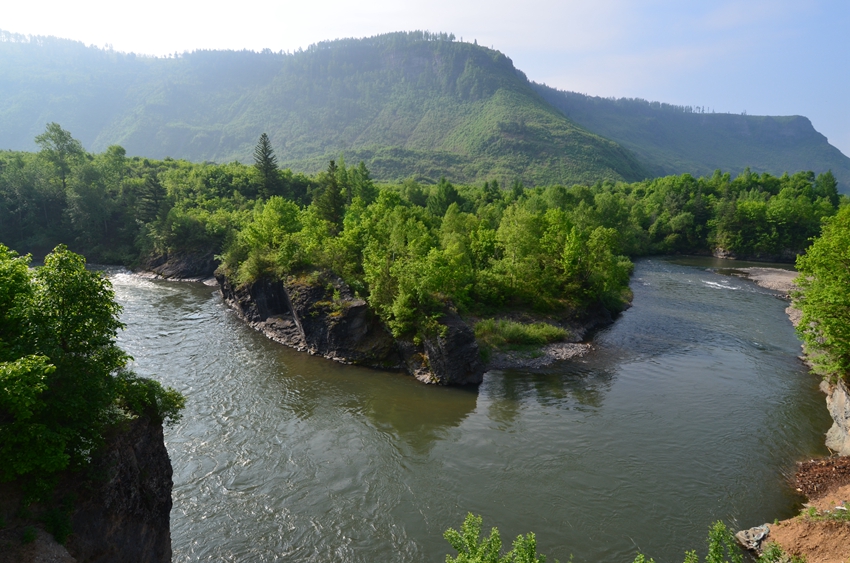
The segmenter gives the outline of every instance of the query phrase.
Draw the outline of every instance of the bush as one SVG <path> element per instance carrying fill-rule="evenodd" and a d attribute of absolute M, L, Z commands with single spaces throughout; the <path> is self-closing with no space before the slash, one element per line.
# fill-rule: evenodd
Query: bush
<path fill-rule="evenodd" d="M 489 536 L 482 539 L 481 534 L 483 520 L 481 516 L 475 516 L 469 513 L 466 517 L 459 531 L 450 528 L 444 533 L 444 537 L 458 553 L 457 557 L 446 556 L 446 563 L 545 563 L 546 557 L 536 552 L 536 536 L 530 532 L 525 536 L 519 535 L 513 543 L 512 549 L 505 554 L 501 553 L 502 541 L 497 528 L 492 528 Z"/>

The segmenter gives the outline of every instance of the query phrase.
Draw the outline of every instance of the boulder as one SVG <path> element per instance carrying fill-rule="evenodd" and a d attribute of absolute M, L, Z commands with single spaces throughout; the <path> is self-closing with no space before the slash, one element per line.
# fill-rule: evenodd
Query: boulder
<path fill-rule="evenodd" d="M 293 317 L 300 328 L 308 351 L 342 362 L 385 368 L 400 368 L 400 359 L 397 354 L 392 337 L 365 301 L 354 295 L 349 286 L 339 277 L 329 272 L 321 271 L 299 276 L 289 276 L 284 284 Z"/>
<path fill-rule="evenodd" d="M 341 278 L 327 271 L 312 271 L 289 276 L 284 280 L 261 280 L 236 289 L 220 270 L 216 275 L 224 300 L 250 325 L 276 341 L 294 348 L 341 362 L 388 369 L 400 369 L 402 365 L 392 337 L 364 300 L 356 296 Z"/>

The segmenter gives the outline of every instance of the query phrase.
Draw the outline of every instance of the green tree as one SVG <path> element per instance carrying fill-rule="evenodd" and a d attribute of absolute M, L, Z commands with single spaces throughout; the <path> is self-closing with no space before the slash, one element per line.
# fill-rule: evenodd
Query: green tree
<path fill-rule="evenodd" d="M 330 224 L 334 235 L 342 228 L 345 207 L 345 201 L 338 181 L 337 168 L 335 161 L 331 160 L 322 181 L 322 190 L 314 201 L 314 205 L 320 217 Z"/>
<path fill-rule="evenodd" d="M 845 206 L 832 218 L 825 222 L 821 236 L 814 241 L 805 254 L 797 258 L 797 268 L 801 275 L 795 281 L 800 290 L 794 294 L 795 305 L 802 311 L 802 317 L 797 329 L 816 368 L 826 376 L 848 379 L 850 375 L 850 279 L 850 206 Z"/>
<path fill-rule="evenodd" d="M 260 190 L 260 197 L 266 199 L 276 192 L 278 181 L 278 169 L 277 160 L 268 137 L 266 133 L 262 133 L 255 148 L 253 153 L 254 161 L 254 166 L 261 176 L 262 182 Z"/>
<path fill-rule="evenodd" d="M 426 204 L 427 211 L 436 217 L 443 217 L 450 205 L 459 201 L 459 195 L 455 187 L 447 181 L 445 177 L 442 177 L 437 185 L 428 197 Z"/>
<path fill-rule="evenodd" d="M 127 416 L 150 414 L 156 418 L 176 419 L 183 404 L 183 396 L 154 382 L 136 377 L 124 369 L 129 357 L 116 345 L 120 308 L 115 302 L 109 281 L 96 272 L 87 271 L 83 258 L 60 246 L 45 258 L 45 266 L 29 271 L 29 257 L 19 257 L 0 244 L 0 459 L 0 482 L 28 475 L 41 485 L 49 475 L 70 465 L 81 466 L 102 442 L 105 427 Z"/>
<path fill-rule="evenodd" d="M 139 187 L 136 199 L 136 217 L 141 221 L 145 223 L 151 222 L 157 219 L 164 210 L 163 206 L 166 201 L 167 192 L 155 174 L 145 174 L 143 181 Z"/>
<path fill-rule="evenodd" d="M 85 153 L 81 143 L 72 137 L 71 133 L 61 128 L 59 124 L 52 122 L 46 126 L 45 132 L 35 138 L 35 142 L 41 149 L 41 154 L 56 167 L 59 173 L 63 190 L 67 187 L 66 179 L 74 162 L 80 159 Z"/>

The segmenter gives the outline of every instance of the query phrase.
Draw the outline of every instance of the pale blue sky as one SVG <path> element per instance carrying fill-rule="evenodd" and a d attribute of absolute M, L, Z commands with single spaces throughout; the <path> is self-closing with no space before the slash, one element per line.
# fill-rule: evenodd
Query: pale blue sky
<path fill-rule="evenodd" d="M 110 44 L 117 50 L 159 55 L 202 48 L 294 50 L 322 40 L 416 29 L 451 32 L 460 38 L 493 47 L 508 55 L 529 78 L 562 89 L 603 96 L 636 97 L 684 105 L 704 106 L 719 112 L 780 115 L 805 115 L 837 147 L 850 156 L 850 2 L 839 0 L 750 0 L 746 1 L 618 0 L 539 0 L 474 2 L 461 0 L 282 1 L 148 0 L 136 4 L 111 0 L 28 0 L 0 10 L 0 29 L 26 34 L 60 36 L 99 46 Z"/>

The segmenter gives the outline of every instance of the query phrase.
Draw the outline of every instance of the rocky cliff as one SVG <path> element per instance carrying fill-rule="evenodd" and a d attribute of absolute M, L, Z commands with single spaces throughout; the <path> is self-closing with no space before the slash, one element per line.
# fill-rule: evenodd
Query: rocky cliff
<path fill-rule="evenodd" d="M 827 408 L 834 422 L 826 436 L 826 446 L 841 456 L 850 456 L 850 391 L 845 383 L 841 382 L 833 385 L 823 382 L 822 389 L 827 394 Z"/>
<path fill-rule="evenodd" d="M 344 281 L 333 273 L 325 271 L 310 271 L 288 276 L 282 280 L 262 280 L 236 288 L 223 272 L 218 271 L 216 275 L 223 298 L 248 324 L 272 339 L 288 346 L 337 361 L 383 369 L 405 369 L 422 382 L 449 385 L 479 384 L 483 378 L 484 368 L 472 330 L 448 306 L 444 312 L 439 333 L 416 342 L 395 340 L 364 300 L 355 295 Z"/>
<path fill-rule="evenodd" d="M 134 562 L 145 563 L 162 563 L 171 561 L 170 513 L 171 509 L 172 467 L 164 444 L 162 426 L 145 419 L 138 419 L 111 433 L 102 451 L 83 472 L 64 472 L 50 501 L 25 507 L 21 506 L 22 494 L 16 483 L 6 483 L 0 489 L 0 517 L 5 525 L 0 534 L 0 562 L 71 561 L 106 563 Z M 62 529 L 69 533 L 62 547 L 45 529 L 61 536 Z"/>

